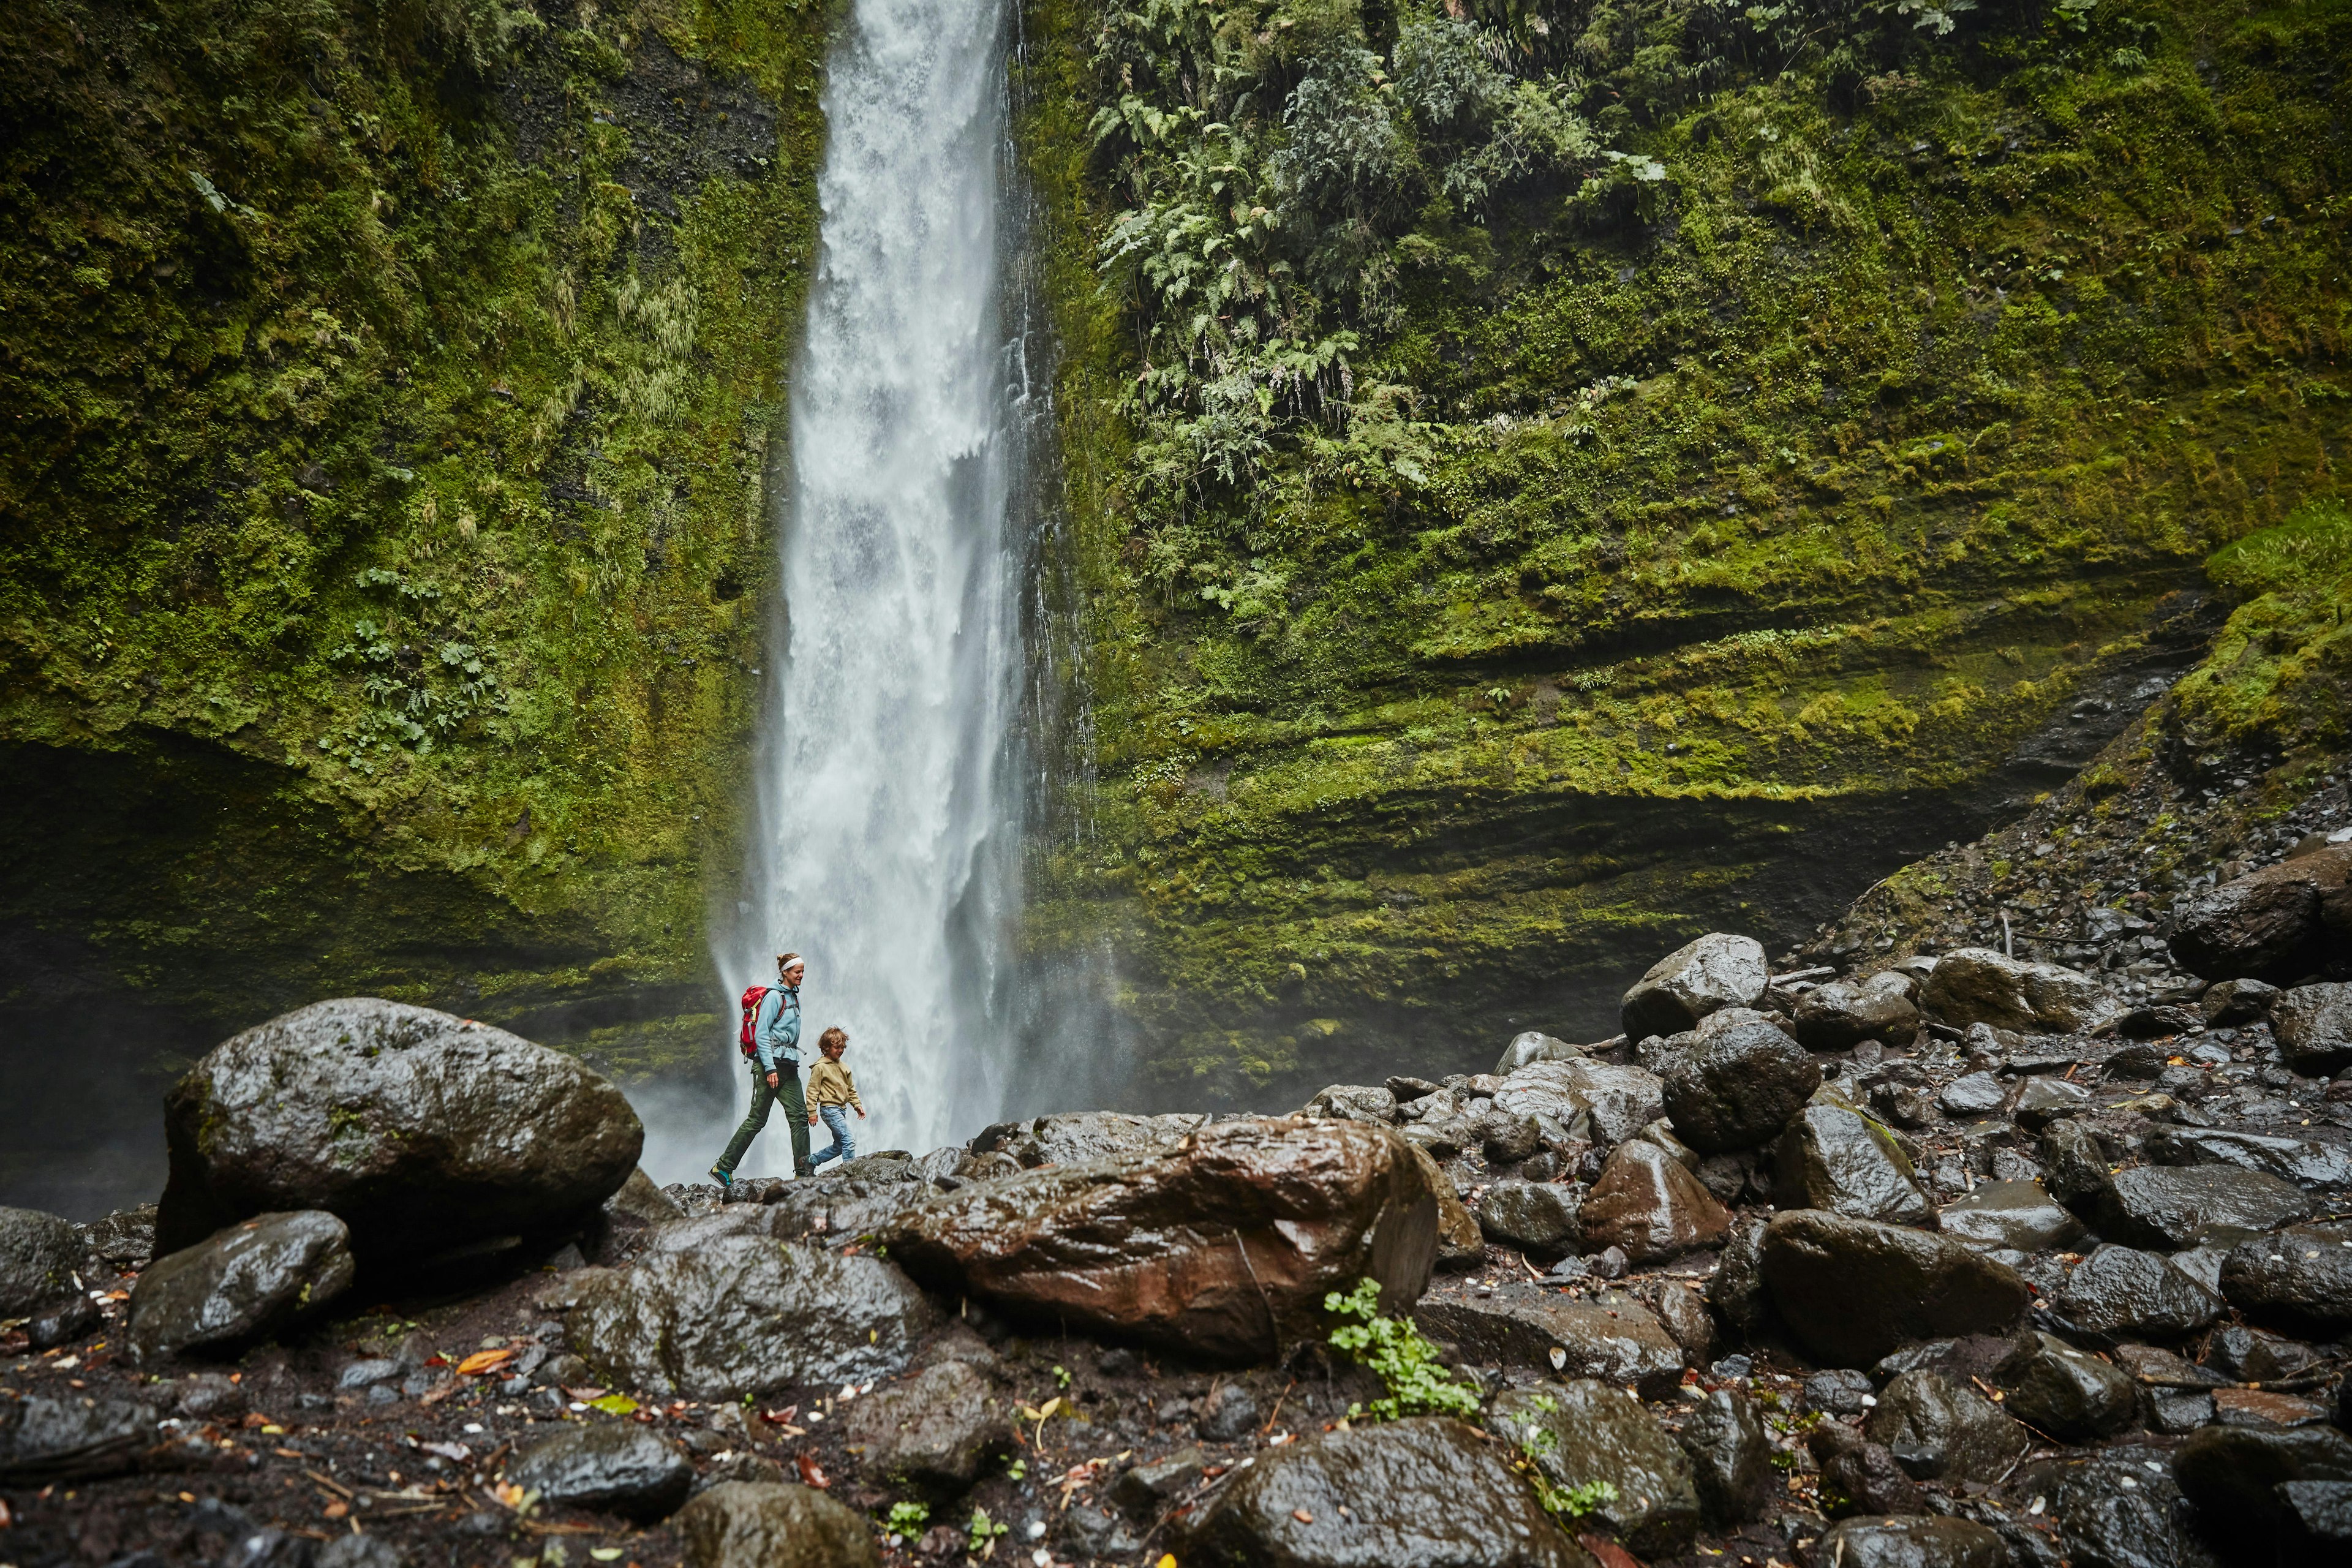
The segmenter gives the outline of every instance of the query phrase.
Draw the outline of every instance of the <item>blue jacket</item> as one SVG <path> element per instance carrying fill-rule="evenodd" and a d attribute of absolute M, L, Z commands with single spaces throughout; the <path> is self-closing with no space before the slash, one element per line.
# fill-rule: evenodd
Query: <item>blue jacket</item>
<path fill-rule="evenodd" d="M 761 1003 L 754 1024 L 753 1039 L 758 1064 L 762 1073 L 776 1070 L 780 1062 L 796 1067 L 800 1059 L 797 1048 L 802 1016 L 796 989 L 779 987 L 771 988 Z"/>

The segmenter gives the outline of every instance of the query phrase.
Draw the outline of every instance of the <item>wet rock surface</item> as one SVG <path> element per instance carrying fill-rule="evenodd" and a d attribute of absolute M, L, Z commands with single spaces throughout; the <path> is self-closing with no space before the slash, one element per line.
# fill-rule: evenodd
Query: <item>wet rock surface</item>
<path fill-rule="evenodd" d="M 1731 1216 L 1685 1166 L 1654 1143 L 1634 1140 L 1622 1144 L 1611 1154 L 1582 1203 L 1580 1215 L 1584 1250 L 1598 1252 L 1615 1246 L 1633 1263 L 1657 1262 L 1697 1248 L 1719 1246 L 1727 1237 Z"/>
<path fill-rule="evenodd" d="M 1552 1258 L 1578 1248 L 1583 1236 L 1580 1191 L 1572 1184 L 1503 1180 L 1490 1187 L 1479 1204 L 1475 1224 L 1486 1237 L 1538 1258 Z"/>
<path fill-rule="evenodd" d="M 1819 1562 L 1841 1563 L 1846 1568 L 2006 1568 L 2011 1558 L 2000 1535 L 1989 1527 L 1967 1520 L 1911 1517 L 1859 1517 L 1840 1521 L 1820 1539 L 1817 1549 Z"/>
<path fill-rule="evenodd" d="M 846 1419 L 850 1441 L 862 1447 L 870 1472 L 898 1479 L 933 1494 L 956 1494 L 971 1486 L 985 1461 L 1013 1447 L 1013 1432 L 1003 1402 L 985 1375 L 967 1362 L 949 1362 L 925 1369 L 857 1400 Z"/>
<path fill-rule="evenodd" d="M 1909 1044 L 1919 1028 L 1919 1015 L 1904 977 L 1890 971 L 1860 984 L 1832 981 L 1814 987 L 1798 998 L 1791 1018 L 1796 1037 L 1811 1050 L 1846 1051 L 1868 1039 L 1897 1047 Z"/>
<path fill-rule="evenodd" d="M 1776 1137 L 1820 1086 L 1820 1069 L 1810 1054 L 1785 1032 L 1767 1025 L 1747 1023 L 1697 1041 L 1675 1058 L 1663 1076 L 1664 1111 L 1676 1136 L 1704 1154 L 1757 1148 Z"/>
<path fill-rule="evenodd" d="M 1541 1370 L 1640 1388 L 1646 1397 L 1663 1397 L 1679 1384 L 1685 1352 L 1654 1314 L 1631 1296 L 1610 1290 L 1588 1301 L 1515 1282 L 1472 1288 L 1450 1280 L 1423 1298 L 1413 1314 L 1426 1331 L 1479 1363 Z"/>
<path fill-rule="evenodd" d="M 142 1453 L 158 1440 L 158 1413 L 152 1406 L 126 1400 L 83 1397 L 60 1390 L 64 1397 L 0 1395 L 0 1486 L 39 1486 L 117 1474 L 131 1469 Z"/>
<path fill-rule="evenodd" d="M 205 1056 L 165 1097 L 170 1175 L 159 1209 L 156 1247 L 166 1253 L 197 1243 L 226 1224 L 268 1212 L 321 1209 L 350 1226 L 352 1249 L 363 1263 L 423 1260 L 576 1223 L 620 1188 L 637 1163 L 644 1129 L 618 1089 L 577 1060 L 500 1030 L 423 1008 L 366 997 L 314 1004 L 236 1036 Z"/>
<path fill-rule="evenodd" d="M 1906 1342 L 1959 1333 L 2001 1331 L 2016 1322 L 2027 1305 L 2027 1289 L 2015 1271 L 1941 1236 L 1804 1209 L 1777 1215 L 1765 1229 L 1761 1275 L 1782 1320 L 1808 1346 L 1835 1364 L 1870 1364 Z"/>
<path fill-rule="evenodd" d="M 2165 1342 L 2176 1341 L 2204 1328 L 2219 1316 L 2224 1304 L 2219 1295 L 2162 1255 L 2124 1247 L 2102 1247 L 2074 1270 L 2057 1299 L 2057 1309 L 2066 1321 L 2087 1333 Z"/>
<path fill-rule="evenodd" d="M 2308 1198 L 2291 1184 L 2258 1172 L 2218 1165 L 2136 1167 L 2114 1175 L 2099 1203 L 2098 1229 L 2106 1238 L 2125 1245 L 2166 1250 L 2191 1247 L 2211 1232 L 2263 1232 L 2305 1217 L 2311 1211 Z"/>
<path fill-rule="evenodd" d="M 1833 1105 L 1814 1104 L 1807 1107 L 1790 1122 L 1773 1149 L 1773 1203 L 1780 1209 L 1820 1209 L 1852 1217 L 1916 1226 L 1927 1221 L 1934 1212 L 1929 1198 L 1917 1183 L 1912 1165 L 1888 1135 L 1858 1112 Z"/>
<path fill-rule="evenodd" d="M 999 1179 L 926 1200 L 884 1231 L 890 1256 L 935 1289 L 967 1292 L 1007 1310 L 1215 1355 L 1260 1357 L 1320 1324 L 1324 1295 L 1371 1277 L 1400 1304 L 1420 1296 L 1435 1260 L 1437 1205 L 1422 1166 L 1390 1131 L 1349 1121 L 1250 1120 L 1205 1127 L 1171 1152 L 1121 1155 Z"/>
<path fill-rule="evenodd" d="M 323 1310 L 350 1286 L 356 1273 L 346 1227 L 334 1215 L 313 1211 L 261 1215 L 236 1223 L 200 1243 L 159 1259 L 140 1277 L 129 1298 L 129 1337 L 142 1363 L 188 1352 L 226 1353 L 290 1326 L 305 1315 Z"/>
<path fill-rule="evenodd" d="M 2137 1390 L 2131 1378 L 2114 1365 L 2050 1334 L 2036 1332 L 2032 1349 L 2004 1376 L 2007 1412 L 2028 1425 L 2065 1441 L 2090 1442 L 2126 1428 L 2137 1415 Z"/>
<path fill-rule="evenodd" d="M 33 1210 L 0 1206 L 0 1318 L 23 1317 L 79 1289 L 74 1271 L 85 1250 L 71 1223 L 58 1216 Z"/>
<path fill-rule="evenodd" d="M 1592 1560 L 1544 1511 L 1497 1447 L 1461 1423 L 1426 1416 L 1307 1439 L 1262 1458 L 1217 1494 L 1186 1532 L 1183 1561 L 1249 1568 L 1332 1568 L 1384 1563 L 1426 1564 L 1431 1568 L 1591 1568 Z"/>
<path fill-rule="evenodd" d="M 2220 1281 L 2222 1296 L 2250 1320 L 2315 1337 L 2332 1337 L 2352 1328 L 2352 1225 L 2294 1226 L 2267 1237 L 2246 1241 L 2230 1252 L 2221 1268 Z"/>
<path fill-rule="evenodd" d="M 2091 977 L 2060 965 L 2015 959 L 1987 948 L 1960 948 L 1940 957 L 1922 987 L 1921 1008 L 1950 1026 L 1965 1028 L 1974 1023 L 2019 1033 L 2085 1034 L 2120 1015 L 2125 1010 Z"/>
<path fill-rule="evenodd" d="M 2215 1425 L 2194 1433 L 2174 1456 L 2173 1471 L 2181 1493 L 2197 1508 L 2205 1538 L 2222 1556 L 2261 1562 L 2273 1556 L 2294 1527 L 2287 1501 L 2278 1494 L 2282 1482 L 2352 1482 L 2352 1439 L 2332 1426 L 2314 1426 L 2287 1430 Z"/>
<path fill-rule="evenodd" d="M 1689 1548 L 1699 1524 L 1700 1505 L 1690 1460 L 1674 1438 L 1623 1388 L 1581 1379 L 1506 1391 L 1490 1404 L 1485 1420 L 1488 1429 L 1522 1452 L 1557 1486 L 1565 1489 L 1604 1482 L 1614 1495 L 1598 1504 L 1591 1513 L 1631 1550 L 1644 1556 L 1671 1556 Z"/>
<path fill-rule="evenodd" d="M 2070 1246 L 2086 1234 L 2079 1219 L 2054 1201 L 2036 1180 L 1981 1183 L 1975 1191 L 1944 1206 L 1939 1215 L 1939 1227 L 1948 1237 L 1985 1246 L 2027 1253 Z"/>
<path fill-rule="evenodd" d="M 1902 1373 L 1883 1389 L 1862 1430 L 1870 1440 L 1884 1445 L 1914 1480 L 1990 1482 L 2003 1476 L 2032 1444 L 2027 1431 L 2013 1418 L 1967 1384 L 1951 1381 L 1934 1371 Z"/>
<path fill-rule="evenodd" d="M 881 1558 L 865 1518 L 820 1491 L 806 1486 L 728 1482 L 703 1491 L 680 1512 L 677 1522 L 689 1568 L 879 1568 Z"/>
<path fill-rule="evenodd" d="M 667 1517 L 685 1503 L 695 1479 L 693 1468 L 673 1444 L 648 1429 L 626 1423 L 577 1426 L 537 1444 L 521 1453 L 508 1468 L 508 1479 L 553 1502 L 646 1521 Z"/>
<path fill-rule="evenodd" d="M 2307 1076 L 2326 1076 L 2352 1065 L 2352 985 L 2330 983 L 2301 986 L 2285 992 L 2273 1002 L 2268 1014 L 2283 1056 L 2291 1069 Z"/>
<path fill-rule="evenodd" d="M 1753 1400 L 1735 1386 L 1712 1389 L 1685 1417 L 1675 1436 L 1688 1459 L 1704 1518 L 1718 1528 L 1733 1526 L 1761 1515 L 1777 1478 L 1772 1467 L 1773 1447 Z"/>
<path fill-rule="evenodd" d="M 1626 1038 L 1638 1041 L 1649 1036 L 1670 1036 L 1694 1027 L 1702 1018 L 1725 1007 L 1749 1007 L 1762 998 L 1770 976 L 1764 948 L 1750 937 L 1712 932 L 1661 959 L 1625 994 L 1621 1005 L 1621 1020 Z"/>

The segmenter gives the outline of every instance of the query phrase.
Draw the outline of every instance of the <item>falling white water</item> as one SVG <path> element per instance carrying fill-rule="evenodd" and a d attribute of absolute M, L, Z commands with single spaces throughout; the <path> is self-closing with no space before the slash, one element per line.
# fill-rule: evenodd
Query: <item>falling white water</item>
<path fill-rule="evenodd" d="M 1001 994 L 1017 871 L 1018 785 L 1008 758 L 1021 679 L 1016 556 L 1006 537 L 1008 413 L 997 302 L 998 166 L 1003 121 L 1001 0 L 857 0 L 824 95 L 830 141 L 820 181 L 822 250 L 803 350 L 791 388 L 792 476 L 780 517 L 783 614 L 776 633 L 746 904 L 720 964 L 732 986 L 772 980 L 775 952 L 803 953 L 803 1076 L 820 1030 L 837 1023 L 851 1035 L 849 1060 L 872 1120 L 850 1122 L 860 1150 L 932 1148 L 992 1120 L 1003 1085 Z M 780 1113 L 744 1165 L 746 1173 L 790 1171 L 789 1143 Z"/>

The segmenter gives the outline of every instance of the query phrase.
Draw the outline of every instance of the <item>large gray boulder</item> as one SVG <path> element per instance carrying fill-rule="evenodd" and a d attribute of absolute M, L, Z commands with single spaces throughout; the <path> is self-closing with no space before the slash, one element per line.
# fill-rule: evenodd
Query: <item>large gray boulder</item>
<path fill-rule="evenodd" d="M 581 1062 L 503 1031 L 427 1009 L 370 997 L 317 1003 L 242 1033 L 208 1053 L 165 1096 L 170 1173 L 160 1206 L 156 1247 L 173 1252 L 254 1214 L 316 1209 L 336 1214 L 350 1228 L 353 1251 L 363 1263 L 416 1260 L 468 1249 L 509 1236 L 548 1233 L 592 1217 L 637 1165 L 643 1126 L 619 1089 Z"/>
<path fill-rule="evenodd" d="M 950 1360 L 865 1395 L 850 1407 L 845 1421 L 848 1443 L 862 1451 L 867 1475 L 943 1496 L 960 1493 L 975 1482 L 984 1460 L 1013 1448 L 1015 1440 L 1006 1405 L 995 1395 L 985 1376 L 970 1363 Z"/>
<path fill-rule="evenodd" d="M 2028 1303 L 2025 1282 L 2014 1270 L 1946 1237 L 1908 1228 L 1811 1210 L 1777 1214 L 1765 1228 L 1761 1273 L 1779 1315 L 1801 1342 L 1832 1366 L 1867 1366 L 1910 1341 L 2005 1331 L 2016 1323 Z"/>
<path fill-rule="evenodd" d="M 778 1215 L 758 1205 L 738 1205 L 654 1228 L 644 1251 L 624 1269 L 587 1271 L 566 1324 L 570 1349 L 614 1384 L 662 1395 L 731 1399 L 792 1385 L 867 1381 L 898 1373 L 908 1363 L 916 1342 L 939 1321 L 939 1311 L 892 1263 L 873 1256 L 846 1255 L 777 1237 Z"/>
<path fill-rule="evenodd" d="M 867 1519 L 816 1489 L 793 1484 L 729 1481 L 713 1486 L 694 1498 L 677 1516 L 675 1526 L 684 1542 L 687 1568 L 881 1568 L 882 1561 Z"/>
<path fill-rule="evenodd" d="M 2326 983 L 2296 987 L 2282 994 L 2272 1005 L 2271 1020 L 2283 1055 L 2292 1070 L 2309 1076 L 2327 1076 L 2352 1065 L 2352 984 Z"/>
<path fill-rule="evenodd" d="M 2047 1333 L 2035 1333 L 2031 1349 L 2003 1373 L 2007 1412 L 2034 1427 L 2067 1441 L 2088 1442 L 2109 1436 L 2130 1424 L 2137 1409 L 2137 1389 L 2130 1376 L 2109 1363 L 2086 1353 Z"/>
<path fill-rule="evenodd" d="M 2352 1147 L 2334 1142 L 2216 1129 L 2161 1125 L 2151 1133 L 2144 1149 L 2153 1162 L 2170 1165 L 2226 1164 L 2267 1174 L 2308 1190 L 2336 1194 L 2352 1192 Z"/>
<path fill-rule="evenodd" d="M 2092 977 L 2059 965 L 2012 959 L 1990 949 L 1964 947 L 1940 958 L 1924 984 L 1919 1003 L 1924 1010 L 1956 1028 L 1978 1023 L 2021 1033 L 2086 1034 L 2123 1014 L 2125 1007 Z"/>
<path fill-rule="evenodd" d="M 1757 1148 L 1774 1139 L 1808 1101 L 1821 1084 L 1820 1068 L 1801 1046 L 1779 1028 L 1760 1024 L 1742 1025 L 1700 1040 L 1674 1058 L 1663 1075 L 1664 1109 L 1676 1137 L 1705 1155 Z"/>
<path fill-rule="evenodd" d="M 1265 1453 L 1211 1500 L 1177 1553 L 1182 1563 L 1227 1568 L 1370 1568 L 1377 1564 L 1411 1564 L 1417 1568 L 1592 1568 L 1592 1559 L 1560 1530 L 1510 1467 L 1507 1453 L 1457 1421 L 1420 1416 L 1317 1436 Z"/>
<path fill-rule="evenodd" d="M 1944 1206 L 1939 1216 L 1939 1228 L 1948 1236 L 1986 1247 L 2030 1253 L 2079 1242 L 2085 1231 L 2079 1219 L 2052 1198 L 2037 1181 L 2019 1181 L 1980 1183 L 1974 1192 Z"/>
<path fill-rule="evenodd" d="M 2282 1483 L 2302 1481 L 2352 1482 L 2352 1438 L 2332 1426 L 2313 1426 L 2286 1429 L 2217 1425 L 2200 1429 L 2176 1452 L 2172 1467 L 2181 1491 L 2197 1509 L 2205 1534 L 2230 1557 L 2252 1563 L 2279 1562 L 2275 1549 L 2290 1538 L 2293 1510 L 2279 1490 Z"/>
<path fill-rule="evenodd" d="M 1780 1209 L 1819 1209 L 1855 1217 L 1911 1226 L 1927 1224 L 1935 1212 L 1908 1160 L 1888 1133 L 1860 1113 L 1838 1106 L 1816 1103 L 1802 1110 L 1786 1127 L 1773 1151 L 1773 1203 Z"/>
<path fill-rule="evenodd" d="M 1507 1446 L 1529 1457 L 1549 1482 L 1565 1490 L 1600 1481 L 1613 1489 L 1614 1496 L 1598 1504 L 1591 1517 L 1642 1557 L 1673 1556 L 1689 1549 L 1700 1521 L 1700 1503 L 1689 1458 L 1658 1422 L 1622 1388 L 1586 1378 L 1507 1390 L 1490 1403 L 1483 1423 Z"/>
<path fill-rule="evenodd" d="M 39 1309 L 79 1291 L 75 1270 L 83 1255 L 81 1241 L 70 1221 L 39 1211 L 0 1206 L 0 1320 L 27 1316 Z"/>
<path fill-rule="evenodd" d="M 278 1332 L 325 1307 L 346 1289 L 356 1276 L 348 1231 L 337 1216 L 319 1211 L 264 1215 L 235 1224 L 200 1243 L 160 1258 L 137 1279 L 130 1294 L 127 1329 L 132 1350 L 142 1363 L 181 1352 L 226 1353 Z"/>
<path fill-rule="evenodd" d="M 1614 1065 L 1576 1057 L 1533 1063 L 1512 1073 L 1493 1097 L 1497 1114 L 1533 1117 L 1543 1135 L 1560 1141 L 1586 1141 L 1606 1145 L 1622 1142 L 1664 1113 L 1663 1084 L 1655 1075 L 1640 1067 Z"/>
<path fill-rule="evenodd" d="M 685 1503 L 694 1480 L 694 1468 L 673 1444 L 648 1427 L 618 1421 L 573 1425 L 524 1450 L 508 1468 L 507 1479 L 555 1504 L 615 1513 L 644 1523 L 667 1517 Z"/>
<path fill-rule="evenodd" d="M 1773 1489 L 1772 1445 L 1753 1401 L 1737 1388 L 1727 1386 L 1713 1390 L 1687 1414 L 1676 1437 L 1690 1461 L 1704 1515 L 1717 1528 L 1730 1528 L 1762 1514 Z"/>
<path fill-rule="evenodd" d="M 1577 1249 L 1583 1237 L 1580 1189 L 1569 1183 L 1530 1183 L 1509 1178 L 1493 1183 L 1481 1199 L 1475 1220 L 1484 1236 L 1535 1257 L 1554 1258 Z"/>
<path fill-rule="evenodd" d="M 79 1397 L 20 1397 L 0 1393 L 0 1486 L 29 1487 L 121 1474 L 134 1468 L 142 1454 L 158 1441 L 158 1412 L 152 1407 L 123 1401 Z"/>
<path fill-rule="evenodd" d="M 1694 1027 L 1704 1016 L 1724 1007 L 1751 1007 L 1762 999 L 1770 978 L 1762 943 L 1748 937 L 1711 932 L 1658 961 L 1623 994 L 1620 1017 L 1627 1039 L 1637 1042 L 1650 1036 L 1671 1036 Z"/>
<path fill-rule="evenodd" d="M 906 1211 L 881 1233 L 890 1257 L 921 1281 L 945 1293 L 971 1294 L 1015 1315 L 1228 1359 L 1249 1360 L 1274 1355 L 1283 1344 L 1327 1331 L 1322 1298 L 1371 1277 L 1393 1311 L 1418 1299 L 1429 1280 L 1437 1248 L 1438 1204 L 1423 1163 L 1394 1131 L 1347 1120 L 1244 1119 L 1203 1127 L 1173 1147 L 1024 1172 L 933 1196 Z"/>

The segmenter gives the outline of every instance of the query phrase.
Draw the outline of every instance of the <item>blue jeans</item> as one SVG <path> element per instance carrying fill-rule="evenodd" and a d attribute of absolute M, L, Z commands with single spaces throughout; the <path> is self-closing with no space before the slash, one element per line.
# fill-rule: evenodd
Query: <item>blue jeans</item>
<path fill-rule="evenodd" d="M 814 1154 L 811 1159 L 811 1168 L 835 1158 L 846 1161 L 855 1157 L 855 1143 L 849 1128 L 847 1109 L 842 1106 L 819 1105 L 816 1109 L 824 1124 L 833 1132 L 834 1142 L 831 1146 Z"/>

